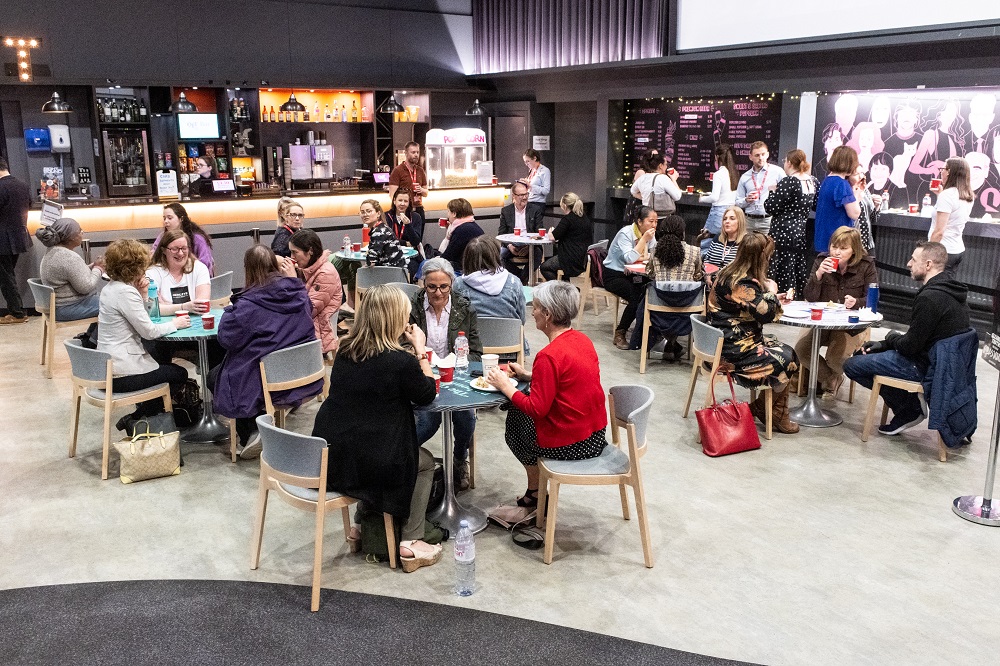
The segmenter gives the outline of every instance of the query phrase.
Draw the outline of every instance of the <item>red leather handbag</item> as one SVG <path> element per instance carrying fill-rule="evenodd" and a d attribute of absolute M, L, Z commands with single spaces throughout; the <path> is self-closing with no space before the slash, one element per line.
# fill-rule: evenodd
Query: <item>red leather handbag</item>
<path fill-rule="evenodd" d="M 725 375 L 729 381 L 732 397 L 718 404 L 714 395 L 715 373 L 710 379 L 711 384 L 710 393 L 713 402 L 710 406 L 695 412 L 704 453 L 712 458 L 761 448 L 761 444 L 754 419 L 747 402 L 737 402 L 732 378 L 729 374 Z"/>

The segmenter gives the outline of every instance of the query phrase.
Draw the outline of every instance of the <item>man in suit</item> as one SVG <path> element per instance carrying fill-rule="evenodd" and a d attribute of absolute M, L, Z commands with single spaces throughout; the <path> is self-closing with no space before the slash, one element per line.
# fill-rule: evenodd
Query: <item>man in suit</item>
<path fill-rule="evenodd" d="M 20 255 L 29 251 L 31 247 L 31 240 L 27 230 L 27 220 L 30 201 L 30 192 L 28 187 L 10 174 L 8 165 L 5 159 L 0 156 L 0 292 L 5 300 L 8 314 L 0 318 L 0 325 L 23 323 L 27 321 L 16 279 L 16 265 Z"/>
<path fill-rule="evenodd" d="M 513 184 L 511 188 L 512 203 L 505 206 L 501 209 L 498 235 L 511 234 L 515 233 L 515 229 L 521 229 L 521 234 L 537 233 L 542 223 L 544 207 L 528 206 L 529 188 L 523 183 L 519 181 Z M 532 248 L 526 245 L 519 246 L 509 243 L 503 246 L 501 250 L 501 258 L 506 269 L 525 282 L 527 275 L 528 253 Z M 536 266 L 541 254 L 538 248 L 534 248 Z"/>

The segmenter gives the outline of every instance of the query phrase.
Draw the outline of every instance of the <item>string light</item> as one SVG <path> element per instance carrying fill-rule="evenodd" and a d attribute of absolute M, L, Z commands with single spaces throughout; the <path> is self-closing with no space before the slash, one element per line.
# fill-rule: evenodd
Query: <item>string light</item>
<path fill-rule="evenodd" d="M 16 44 L 17 65 L 17 69 L 19 73 L 19 79 L 23 82 L 30 82 L 32 78 L 31 57 L 30 50 L 41 46 L 41 40 L 36 38 L 2 37 L 3 44 L 8 47 L 14 48 Z"/>

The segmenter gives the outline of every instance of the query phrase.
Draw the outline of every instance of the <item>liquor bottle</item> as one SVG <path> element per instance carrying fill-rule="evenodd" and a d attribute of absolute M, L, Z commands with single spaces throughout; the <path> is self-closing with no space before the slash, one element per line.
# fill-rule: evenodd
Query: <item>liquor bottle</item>
<path fill-rule="evenodd" d="M 131 106 L 128 100 L 124 100 L 123 103 L 121 113 L 121 118 L 122 122 L 128 123 L 132 121 L 131 112 Z"/>
<path fill-rule="evenodd" d="M 119 110 L 116 101 L 112 100 L 111 107 L 111 122 L 119 122 L 120 117 L 119 114 Z"/>
<path fill-rule="evenodd" d="M 272 105 L 270 109 L 269 120 L 271 122 L 276 122 L 276 115 L 274 106 Z"/>
<path fill-rule="evenodd" d="M 340 112 L 338 108 L 334 104 L 332 119 L 333 122 L 339 122 L 340 120 Z"/>
<path fill-rule="evenodd" d="M 342 105 L 341 110 L 341 118 L 342 122 L 348 122 L 349 120 L 348 113 L 346 109 L 346 105 Z"/>
<path fill-rule="evenodd" d="M 103 101 L 104 122 L 112 122 L 112 117 L 110 103 L 109 99 L 105 98 Z"/>
<path fill-rule="evenodd" d="M 139 105 L 139 120 L 145 123 L 148 119 L 148 111 L 144 103 L 144 100 L 140 100 Z"/>
<path fill-rule="evenodd" d="M 246 107 L 244 98 L 240 97 L 238 104 L 238 119 L 249 119 Z"/>
<path fill-rule="evenodd" d="M 318 100 L 314 106 L 313 116 L 312 117 L 313 121 L 318 122 L 322 120 L 320 108 Z"/>
<path fill-rule="evenodd" d="M 97 100 L 97 110 L 99 122 L 104 123 L 105 119 L 103 102 L 99 97 Z"/>
<path fill-rule="evenodd" d="M 323 118 L 325 122 L 332 122 L 332 115 L 328 102 L 324 107 L 324 114 Z"/>
<path fill-rule="evenodd" d="M 362 106 L 361 117 L 362 122 L 370 122 L 371 118 L 370 117 L 369 111 L 367 106 Z"/>
<path fill-rule="evenodd" d="M 356 101 L 352 102 L 351 118 L 351 122 L 359 122 L 359 112 L 356 105 Z"/>
<path fill-rule="evenodd" d="M 305 122 L 309 122 L 311 117 L 307 106 L 301 113 L 302 115 L 302 120 Z"/>

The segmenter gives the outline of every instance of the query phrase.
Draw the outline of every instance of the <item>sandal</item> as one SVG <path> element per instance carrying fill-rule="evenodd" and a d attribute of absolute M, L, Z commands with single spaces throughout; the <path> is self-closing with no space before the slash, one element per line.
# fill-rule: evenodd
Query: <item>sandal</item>
<path fill-rule="evenodd" d="M 525 493 L 522 497 L 517 498 L 516 503 L 517 507 L 532 508 L 538 507 L 538 489 L 527 489 Z"/>
<path fill-rule="evenodd" d="M 541 548 L 544 544 L 544 533 L 540 529 L 533 527 L 520 527 L 513 530 L 512 539 L 515 544 L 531 550 L 536 550 Z"/>
<path fill-rule="evenodd" d="M 399 548 L 399 558 L 404 572 L 410 573 L 424 566 L 430 566 L 438 562 L 441 558 L 443 549 L 440 545 L 432 546 L 418 540 L 412 540 L 408 541 L 401 541 Z M 411 554 L 408 556 L 404 555 L 404 549 Z M 416 547 L 418 543 L 421 547 Z"/>

